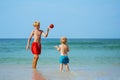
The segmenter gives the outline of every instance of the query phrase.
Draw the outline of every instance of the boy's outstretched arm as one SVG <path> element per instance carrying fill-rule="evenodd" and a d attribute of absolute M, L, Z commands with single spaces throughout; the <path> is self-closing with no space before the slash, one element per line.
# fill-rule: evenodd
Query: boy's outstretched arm
<path fill-rule="evenodd" d="M 54 46 L 54 48 L 55 48 L 59 51 L 60 51 L 60 47 L 58 46 Z"/>

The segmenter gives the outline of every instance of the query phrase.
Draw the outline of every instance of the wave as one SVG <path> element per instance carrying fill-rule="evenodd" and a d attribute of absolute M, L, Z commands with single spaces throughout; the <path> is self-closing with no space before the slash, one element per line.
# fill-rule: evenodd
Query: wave
<path fill-rule="evenodd" d="M 68 42 L 67 43 L 71 49 L 120 49 L 120 39 L 68 39 Z M 24 50 L 26 46 L 27 42 L 27 39 L 0 39 L 0 51 L 5 51 L 7 52 L 17 50 L 17 51 L 22 50 Z M 43 49 L 54 49 L 52 48 L 56 45 L 59 45 L 60 43 L 60 39 L 42 39 L 42 41 L 41 41 Z M 32 44 L 32 41 L 31 42 Z"/>
<path fill-rule="evenodd" d="M 68 45 L 73 49 L 120 49 L 120 40 L 118 39 L 71 39 L 69 40 L 68 41 Z M 46 41 L 48 40 L 43 41 L 43 45 L 51 49 L 50 47 L 54 46 L 55 45 L 59 45 L 60 43 L 60 42 L 57 38 L 57 41 L 55 38 L 54 40 L 50 40 Z"/>

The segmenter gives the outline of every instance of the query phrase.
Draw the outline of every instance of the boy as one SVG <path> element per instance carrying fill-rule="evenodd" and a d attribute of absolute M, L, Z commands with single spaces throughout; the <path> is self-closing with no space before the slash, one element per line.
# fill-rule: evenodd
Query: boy
<path fill-rule="evenodd" d="M 60 56 L 61 54 L 60 59 L 60 71 L 61 73 L 63 69 L 63 65 L 67 66 L 66 67 L 66 70 L 69 71 L 69 64 L 68 66 L 69 60 L 67 52 L 69 52 L 69 46 L 65 43 L 67 43 L 67 38 L 65 37 L 61 37 L 61 41 L 60 39 L 61 44 L 59 46 L 55 46 L 55 47 L 59 52 L 60 50 Z"/>
<path fill-rule="evenodd" d="M 45 34 L 42 30 L 38 29 L 40 28 L 40 22 L 39 21 L 35 21 L 33 24 L 34 28 L 35 28 L 31 33 L 29 38 L 28 39 L 28 40 L 26 48 L 27 50 L 30 49 L 30 42 L 32 38 L 33 37 L 34 37 L 34 41 L 33 41 L 31 46 L 31 50 L 34 56 L 32 64 L 32 68 L 36 69 L 37 62 L 39 58 L 39 56 L 41 53 L 41 35 L 44 35 L 42 36 L 47 37 L 50 29 L 48 26 L 47 31 Z"/>

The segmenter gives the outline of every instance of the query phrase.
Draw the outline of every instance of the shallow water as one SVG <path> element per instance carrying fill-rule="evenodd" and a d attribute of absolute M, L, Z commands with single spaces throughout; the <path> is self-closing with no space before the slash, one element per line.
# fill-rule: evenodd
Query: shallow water
<path fill-rule="evenodd" d="M 0 80 L 120 80 L 120 71 L 119 73 L 120 69 L 119 66 L 105 67 L 106 66 L 102 67 L 97 67 L 91 66 L 91 67 L 86 66 L 77 68 L 71 68 L 71 71 L 70 72 L 66 72 L 64 69 L 64 72 L 58 72 L 60 71 L 56 68 L 58 67 L 50 66 L 42 66 L 40 67 L 35 71 L 28 66 L 17 66 L 11 65 L 7 66 L 8 65 L 4 66 L 0 66 Z"/>
<path fill-rule="evenodd" d="M 59 52 L 55 50 L 53 46 L 58 45 L 59 45 L 59 39 L 43 39 L 42 42 L 42 53 L 40 56 L 37 67 L 37 71 L 33 71 L 33 70 L 31 67 L 33 56 L 31 53 L 31 51 L 26 51 L 25 49 L 27 41 L 27 39 L 0 39 L 0 80 L 39 80 L 39 78 L 43 79 L 44 78 L 47 80 L 120 80 L 120 39 L 68 39 L 68 44 L 70 48 L 69 56 L 70 60 L 69 66 L 71 71 L 70 72 L 66 72 L 64 67 L 64 72 L 60 73 L 59 70 L 59 56 L 60 56 Z M 39 76 L 34 76 L 37 75 Z"/>

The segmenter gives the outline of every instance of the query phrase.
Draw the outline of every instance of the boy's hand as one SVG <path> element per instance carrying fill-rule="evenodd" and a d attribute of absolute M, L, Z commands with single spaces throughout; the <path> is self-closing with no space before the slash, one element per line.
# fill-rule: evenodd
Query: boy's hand
<path fill-rule="evenodd" d="M 56 48 L 59 52 L 60 50 L 60 48 L 58 46 L 54 46 L 54 48 Z"/>
<path fill-rule="evenodd" d="M 59 51 L 60 50 L 59 46 L 54 46 L 54 48 L 55 48 Z"/>
<path fill-rule="evenodd" d="M 55 46 L 53 47 L 57 49 L 58 47 L 59 46 Z"/>
<path fill-rule="evenodd" d="M 26 48 L 26 50 L 30 49 L 30 46 L 27 45 Z"/>
<path fill-rule="evenodd" d="M 48 30 L 51 30 L 50 26 L 49 28 L 48 26 Z"/>

